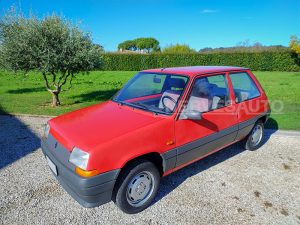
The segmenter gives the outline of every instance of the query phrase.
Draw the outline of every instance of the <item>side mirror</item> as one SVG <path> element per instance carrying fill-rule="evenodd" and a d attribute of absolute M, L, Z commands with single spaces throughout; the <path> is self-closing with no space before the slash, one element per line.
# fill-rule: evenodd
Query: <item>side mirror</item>
<path fill-rule="evenodd" d="M 186 112 L 186 119 L 195 120 L 201 120 L 202 118 L 202 113 L 197 111 L 188 111 L 190 112 Z"/>

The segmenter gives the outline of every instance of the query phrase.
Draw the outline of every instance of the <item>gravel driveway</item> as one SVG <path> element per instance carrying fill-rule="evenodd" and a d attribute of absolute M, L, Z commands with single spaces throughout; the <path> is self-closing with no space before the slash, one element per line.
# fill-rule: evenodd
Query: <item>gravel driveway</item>
<path fill-rule="evenodd" d="M 227 148 L 185 168 L 163 179 L 159 193 L 153 205 L 141 213 L 134 215 L 128 215 L 123 213 L 112 203 L 91 209 L 85 209 L 78 204 L 60 187 L 50 171 L 42 154 L 39 143 L 39 137 L 43 130 L 42 126 L 48 118 L 0 116 L 0 224 L 206 224 L 300 224 L 300 137 L 298 133 L 278 132 L 266 136 L 264 146 L 255 152 L 244 151 L 237 145 Z"/>

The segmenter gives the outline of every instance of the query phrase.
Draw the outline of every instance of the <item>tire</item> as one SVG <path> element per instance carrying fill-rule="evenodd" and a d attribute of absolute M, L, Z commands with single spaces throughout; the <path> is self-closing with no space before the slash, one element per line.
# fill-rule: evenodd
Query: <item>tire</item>
<path fill-rule="evenodd" d="M 246 137 L 245 139 L 241 141 L 241 143 L 244 149 L 252 151 L 256 150 L 261 147 L 263 143 L 264 131 L 264 123 L 260 120 L 258 121 L 257 121 L 251 131 Z"/>
<path fill-rule="evenodd" d="M 151 162 L 147 160 L 141 159 L 136 161 L 125 167 L 119 176 L 117 180 L 113 195 L 113 200 L 118 207 L 124 212 L 129 214 L 133 214 L 138 213 L 149 207 L 156 195 L 159 187 L 161 177 L 159 172 L 156 166 Z"/>

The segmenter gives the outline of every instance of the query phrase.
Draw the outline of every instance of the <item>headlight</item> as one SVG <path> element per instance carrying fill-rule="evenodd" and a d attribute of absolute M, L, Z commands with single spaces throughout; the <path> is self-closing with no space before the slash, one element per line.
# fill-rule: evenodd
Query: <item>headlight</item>
<path fill-rule="evenodd" d="M 84 170 L 88 169 L 87 168 L 89 157 L 89 153 L 85 152 L 82 150 L 76 147 L 75 147 L 71 153 L 69 160 L 69 162 L 70 162 L 76 166 Z"/>
<path fill-rule="evenodd" d="M 44 133 L 44 137 L 47 138 L 49 134 L 50 128 L 49 124 L 47 123 L 45 126 Z"/>

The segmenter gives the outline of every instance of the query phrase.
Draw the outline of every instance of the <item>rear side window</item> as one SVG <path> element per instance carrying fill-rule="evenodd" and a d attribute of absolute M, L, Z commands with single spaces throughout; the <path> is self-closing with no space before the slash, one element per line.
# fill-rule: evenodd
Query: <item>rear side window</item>
<path fill-rule="evenodd" d="M 232 83 L 236 102 L 241 102 L 260 96 L 260 93 L 257 87 L 254 82 L 251 78 L 246 72 L 241 72 L 243 73 L 234 73 L 230 74 L 230 78 Z"/>

